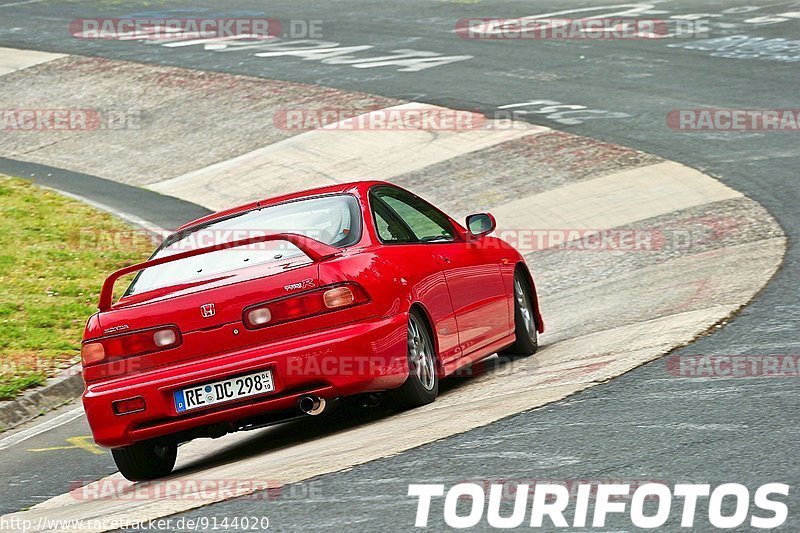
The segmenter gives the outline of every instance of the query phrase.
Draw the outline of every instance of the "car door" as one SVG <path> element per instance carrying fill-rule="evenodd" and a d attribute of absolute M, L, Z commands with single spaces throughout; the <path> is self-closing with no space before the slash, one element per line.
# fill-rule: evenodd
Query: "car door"
<path fill-rule="evenodd" d="M 463 355 L 467 355 L 509 335 L 512 327 L 509 320 L 509 290 L 505 287 L 500 266 L 493 255 L 480 247 L 468 247 L 462 242 L 454 242 L 442 246 L 439 255 L 445 266 L 445 276 L 449 288 L 458 326 Z"/>
<path fill-rule="evenodd" d="M 493 256 L 478 248 L 468 246 L 458 235 L 449 218 L 429 203 L 406 191 L 393 187 L 382 187 L 375 191 L 378 200 L 384 203 L 413 235 L 414 240 L 425 246 L 440 264 L 447 284 L 458 330 L 458 338 L 462 356 L 495 342 L 509 334 L 508 306 L 508 295 L 504 285 L 499 264 L 495 263 Z"/>
<path fill-rule="evenodd" d="M 408 283 L 416 300 L 424 304 L 429 314 L 437 343 L 440 358 L 443 363 L 457 359 L 461 353 L 457 325 L 448 288 L 440 261 L 429 246 L 421 243 L 410 229 L 385 202 L 379 198 L 374 189 L 370 199 L 372 215 L 377 235 L 383 246 L 381 257 L 391 265 L 402 266 L 401 275 L 404 283 Z"/>

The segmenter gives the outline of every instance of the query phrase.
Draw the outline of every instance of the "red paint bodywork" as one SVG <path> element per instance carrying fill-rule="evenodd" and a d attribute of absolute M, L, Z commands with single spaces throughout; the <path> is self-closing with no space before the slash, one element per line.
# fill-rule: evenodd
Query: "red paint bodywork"
<path fill-rule="evenodd" d="M 508 244 L 491 236 L 473 237 L 457 222 L 450 219 L 458 234 L 454 242 L 384 244 L 379 240 L 370 208 L 370 189 L 385 182 L 367 181 L 319 188 L 254 203 L 210 215 L 185 225 L 179 231 L 219 218 L 269 205 L 321 195 L 352 194 L 359 202 L 363 219 L 361 239 L 356 244 L 316 258 L 298 257 L 283 262 L 255 265 L 194 283 L 125 297 L 113 304 L 104 301 L 104 310 L 88 319 L 83 342 L 160 326 L 176 326 L 180 331 L 180 345 L 166 350 L 88 365 L 83 369 L 87 386 L 82 399 L 96 443 L 106 447 L 119 447 L 148 439 L 183 433 L 216 424 L 232 430 L 247 426 L 250 419 L 293 410 L 299 397 L 310 394 L 331 399 L 400 387 L 408 376 L 406 331 L 409 309 L 415 305 L 426 315 L 439 356 L 441 377 L 492 354 L 514 342 L 513 276 L 517 267 L 525 269 L 535 299 L 535 287 L 521 255 Z M 316 287 L 353 282 L 365 289 L 369 301 L 350 308 L 258 329 L 247 329 L 241 316 L 244 308 L 291 294 L 286 287 L 310 278 Z M 175 390 L 271 368 L 276 386 L 275 392 L 178 414 L 171 395 Z M 116 416 L 111 402 L 140 396 L 146 400 L 144 411 Z M 202 316 L 201 306 L 213 302 L 217 311 L 212 320 Z M 537 327 L 542 333 L 544 325 L 536 303 Z"/>

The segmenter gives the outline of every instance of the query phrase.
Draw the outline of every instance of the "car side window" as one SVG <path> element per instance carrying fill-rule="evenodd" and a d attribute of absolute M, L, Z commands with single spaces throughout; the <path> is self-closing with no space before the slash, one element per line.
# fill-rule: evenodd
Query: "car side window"
<path fill-rule="evenodd" d="M 406 243 L 415 242 L 416 238 L 412 235 L 409 229 L 402 224 L 389 210 L 388 206 L 379 201 L 373 205 L 373 211 L 377 233 L 382 241 L 388 243 Z"/>
<path fill-rule="evenodd" d="M 446 216 L 431 205 L 417 197 L 399 189 L 387 187 L 375 189 L 375 196 L 391 209 L 395 214 L 413 234 L 413 241 L 427 242 L 452 241 L 455 237 L 455 231 Z M 386 239 L 379 228 L 379 235 L 385 242 L 404 242 L 391 239 Z M 381 225 L 377 220 L 376 212 L 376 222 Z M 391 223 L 386 226 L 391 227 Z"/>

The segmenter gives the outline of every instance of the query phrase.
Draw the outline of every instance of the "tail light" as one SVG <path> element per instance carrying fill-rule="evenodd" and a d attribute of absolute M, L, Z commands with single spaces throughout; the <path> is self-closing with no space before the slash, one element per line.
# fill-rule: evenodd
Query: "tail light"
<path fill-rule="evenodd" d="M 144 411 L 146 408 L 146 404 L 144 398 L 141 396 L 124 400 L 113 401 L 112 408 L 115 414 L 122 415 Z"/>
<path fill-rule="evenodd" d="M 98 342 L 84 344 L 81 348 L 81 356 L 84 367 L 101 361 L 105 358 L 104 346 Z"/>
<path fill-rule="evenodd" d="M 368 302 L 369 298 L 362 286 L 353 283 L 326 287 L 249 307 L 243 312 L 243 319 L 246 326 L 251 329 L 275 325 L 299 319 L 306 318 L 350 307 Z"/>
<path fill-rule="evenodd" d="M 181 342 L 180 332 L 176 326 L 162 326 L 144 330 L 92 340 L 83 344 L 81 351 L 82 362 L 84 366 L 100 363 L 106 360 L 147 354 L 179 346 Z"/>
<path fill-rule="evenodd" d="M 323 293 L 323 302 L 327 308 L 332 309 L 348 306 L 352 304 L 355 300 L 355 296 L 351 288 L 346 286 L 329 289 Z"/>

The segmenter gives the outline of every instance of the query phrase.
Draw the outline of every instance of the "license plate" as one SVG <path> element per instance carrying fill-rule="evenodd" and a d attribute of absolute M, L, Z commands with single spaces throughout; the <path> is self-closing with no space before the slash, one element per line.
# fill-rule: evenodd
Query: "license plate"
<path fill-rule="evenodd" d="M 274 391 L 274 384 L 271 371 L 261 371 L 255 373 L 183 389 L 174 392 L 174 400 L 176 409 L 179 413 L 220 403 L 262 394 Z"/>

